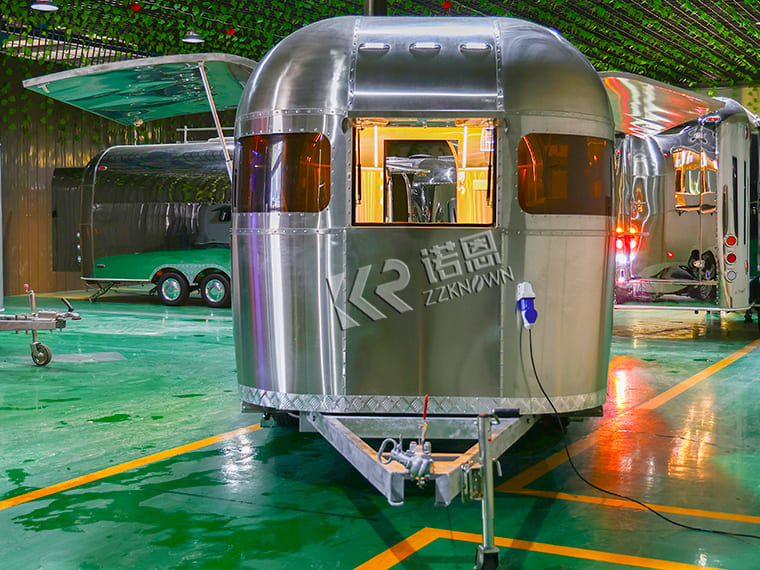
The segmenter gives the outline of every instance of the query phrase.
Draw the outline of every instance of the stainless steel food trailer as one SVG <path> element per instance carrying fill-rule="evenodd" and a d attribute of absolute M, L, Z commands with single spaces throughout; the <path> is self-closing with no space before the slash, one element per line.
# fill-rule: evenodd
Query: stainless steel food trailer
<path fill-rule="evenodd" d="M 479 567 L 493 564 L 491 462 L 532 425 L 535 415 L 595 411 L 605 401 L 612 305 L 611 192 L 614 122 L 602 82 L 584 56 L 556 32 L 526 21 L 506 18 L 341 17 L 314 23 L 284 39 L 268 53 L 249 82 L 238 107 L 233 198 L 233 312 L 239 386 L 244 408 L 268 412 L 275 418 L 299 417 L 301 429 L 319 431 L 394 504 L 403 502 L 403 479 L 435 482 L 437 503 L 447 504 L 462 490 L 468 496 L 484 493 L 484 543 L 479 550 Z M 429 439 L 479 439 L 483 443 L 455 462 L 437 460 Z M 491 431 L 491 416 L 500 409 L 512 416 Z M 366 438 L 386 438 L 379 450 L 368 446 Z M 542 394 L 531 363 L 531 352 L 547 397 Z M 402 439 L 413 439 L 415 446 L 403 450 Z"/>
<path fill-rule="evenodd" d="M 230 180 L 226 171 L 224 154 L 219 141 L 165 144 L 123 145 L 110 147 L 94 157 L 84 170 L 81 187 L 79 237 L 79 261 L 84 282 L 97 288 L 92 300 L 118 285 L 151 284 L 162 302 L 169 306 L 184 305 L 191 291 L 198 290 L 203 301 L 209 307 L 230 306 L 230 231 L 231 225 Z"/>
<path fill-rule="evenodd" d="M 748 311 L 758 302 L 758 166 L 758 117 L 732 99 L 714 98 L 680 89 L 645 78 L 626 73 L 602 73 L 603 78 L 618 119 L 615 166 L 616 218 L 616 267 L 615 292 L 617 305 L 669 308 Z M 629 120 L 635 110 L 641 120 Z"/>
<path fill-rule="evenodd" d="M 211 110 L 217 134 L 216 142 L 155 145 L 123 145 L 108 148 L 94 157 L 84 170 L 82 182 L 78 256 L 84 283 L 96 288 L 92 301 L 115 286 L 150 284 L 163 303 L 169 305 L 183 305 L 191 291 L 198 289 L 205 304 L 211 307 L 229 306 L 230 300 L 230 260 L 229 251 L 231 158 L 217 111 L 236 107 L 245 84 L 256 63 L 245 58 L 226 54 L 186 54 L 124 61 L 71 70 L 25 80 L 24 87 L 120 123 L 137 127 L 147 121 Z"/>

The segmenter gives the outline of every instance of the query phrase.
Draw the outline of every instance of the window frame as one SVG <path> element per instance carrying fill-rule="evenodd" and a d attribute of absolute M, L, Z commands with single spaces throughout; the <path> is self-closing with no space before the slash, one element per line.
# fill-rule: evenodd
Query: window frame
<path fill-rule="evenodd" d="M 236 141 L 235 156 L 235 169 L 233 183 L 233 211 L 237 213 L 256 214 L 278 213 L 283 214 L 318 214 L 329 208 L 332 198 L 332 144 L 327 134 L 315 131 L 307 132 L 259 133 L 242 137 Z M 272 147 L 277 144 L 287 144 L 291 139 L 293 144 L 306 137 L 312 137 L 321 147 L 317 154 L 321 157 L 326 153 L 326 160 L 320 161 L 316 169 L 326 176 L 317 178 L 318 184 L 314 189 L 307 185 L 300 193 L 283 194 L 279 199 L 277 207 L 271 207 L 272 199 Z M 252 172 L 251 160 L 244 157 L 246 147 L 252 150 L 256 147 L 245 144 L 256 139 L 263 140 L 267 150 L 262 152 L 263 160 L 260 166 L 266 167 L 267 171 L 264 181 L 261 195 L 255 196 L 256 191 L 251 188 Z M 280 183 L 287 182 L 287 178 L 294 176 L 298 178 L 305 176 L 308 183 L 311 177 L 310 171 L 303 169 L 301 159 L 305 156 L 313 157 L 303 153 L 294 153 L 300 160 L 284 163 L 289 158 L 287 145 L 276 156 L 274 164 L 285 163 L 287 169 L 278 178 Z M 316 208 L 304 208 L 291 209 L 282 207 L 291 198 L 304 204 L 316 198 Z M 318 191 L 312 195 L 305 195 L 316 188 L 323 188 L 327 191 Z M 247 200 L 243 209 L 243 193 L 247 191 Z M 306 148 L 303 142 L 298 143 L 304 146 L 294 148 Z"/>
<path fill-rule="evenodd" d="M 351 181 L 349 190 L 350 194 L 351 227 L 405 227 L 438 228 L 496 227 L 498 218 L 497 189 L 500 175 L 499 162 L 500 155 L 499 148 L 500 138 L 497 118 L 472 119 L 407 119 L 395 118 L 393 119 L 356 119 L 352 120 L 350 161 Z M 482 122 L 492 129 L 489 171 L 486 178 L 487 182 L 485 205 L 490 211 L 491 222 L 479 223 L 420 221 L 386 221 L 388 208 L 387 199 L 388 191 L 385 153 L 382 151 L 382 167 L 383 221 L 357 221 L 357 209 L 365 198 L 361 177 L 363 166 L 360 159 L 361 149 L 359 130 L 376 125 L 394 127 L 412 127 L 441 126 L 455 128 L 458 120 L 465 121 Z M 446 140 L 450 145 L 452 139 L 429 137 L 416 138 L 405 135 L 397 138 L 386 138 L 379 144 L 385 149 L 388 142 L 435 142 Z M 454 181 L 456 194 L 458 181 Z"/>

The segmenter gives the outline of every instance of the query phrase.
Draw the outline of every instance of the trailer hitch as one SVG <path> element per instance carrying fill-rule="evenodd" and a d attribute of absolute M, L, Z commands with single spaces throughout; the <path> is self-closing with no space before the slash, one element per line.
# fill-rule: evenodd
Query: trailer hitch
<path fill-rule="evenodd" d="M 401 440 L 397 441 L 391 438 L 387 438 L 382 443 L 377 454 L 378 461 L 382 464 L 388 464 L 392 461 L 396 461 L 406 467 L 411 477 L 417 482 L 418 486 L 424 486 L 427 480 L 427 476 L 431 473 L 433 462 L 433 458 L 431 454 L 431 443 L 424 440 L 421 446 L 415 441 L 411 441 L 408 449 L 404 452 Z M 385 451 L 390 445 L 390 451 Z M 387 453 L 388 455 L 387 459 L 383 457 Z"/>

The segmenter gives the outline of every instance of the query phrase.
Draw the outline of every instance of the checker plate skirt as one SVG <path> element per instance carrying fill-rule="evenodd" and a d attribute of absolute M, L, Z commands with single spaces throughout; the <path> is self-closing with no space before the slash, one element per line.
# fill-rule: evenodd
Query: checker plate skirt
<path fill-rule="evenodd" d="M 280 410 L 299 411 L 314 411 L 328 413 L 417 414 L 423 414 L 424 396 L 354 395 L 328 395 L 284 393 L 257 389 L 239 384 L 239 392 L 242 400 L 253 405 Z M 502 408 L 517 409 L 523 414 L 543 414 L 552 413 L 551 407 L 544 397 L 526 398 L 475 397 L 443 397 L 429 396 L 428 414 L 453 414 L 474 415 Z M 560 413 L 584 410 L 602 405 L 606 397 L 606 390 L 593 393 L 552 397 L 552 401 Z"/>

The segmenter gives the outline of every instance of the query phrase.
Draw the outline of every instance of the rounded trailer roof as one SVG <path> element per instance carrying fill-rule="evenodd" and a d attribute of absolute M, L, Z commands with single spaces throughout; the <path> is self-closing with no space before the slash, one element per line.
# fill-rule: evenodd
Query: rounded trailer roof
<path fill-rule="evenodd" d="M 580 115 L 612 123 L 608 100 L 602 83 L 593 67 L 579 51 L 555 31 L 524 20 L 492 17 L 359 17 L 349 16 L 324 20 L 307 26 L 284 39 L 267 54 L 246 86 L 238 111 L 238 136 L 249 134 L 240 130 L 246 119 L 284 112 L 309 112 L 356 116 L 468 115 L 473 116 L 498 116 L 513 112 Z"/>

